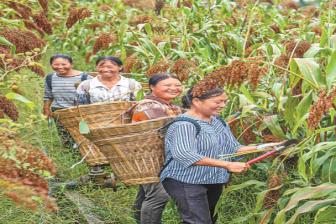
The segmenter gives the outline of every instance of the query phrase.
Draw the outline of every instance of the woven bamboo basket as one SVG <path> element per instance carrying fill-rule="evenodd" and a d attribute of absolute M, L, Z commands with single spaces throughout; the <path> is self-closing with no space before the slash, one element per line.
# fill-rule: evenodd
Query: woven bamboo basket
<path fill-rule="evenodd" d="M 163 140 L 161 132 L 159 130 L 168 122 L 173 118 L 165 118 L 156 119 L 129 124 L 111 126 L 103 128 L 92 129 L 87 136 L 100 150 L 105 156 L 109 162 L 115 175 L 119 180 L 127 185 L 132 185 L 159 182 L 159 173 L 162 167 L 164 160 Z"/>
<path fill-rule="evenodd" d="M 79 123 L 83 118 L 88 124 L 90 130 L 101 127 L 119 124 L 129 123 L 130 119 L 126 112 L 132 107 L 131 103 L 124 101 L 116 101 L 118 102 L 101 103 L 85 105 L 81 105 L 77 107 L 73 107 L 56 111 L 54 114 L 55 118 L 65 127 L 70 134 L 74 140 L 79 146 L 79 150 L 82 156 L 85 157 L 85 161 L 91 166 L 99 165 L 108 164 L 108 161 L 105 156 L 101 153 L 99 148 L 79 132 Z"/>

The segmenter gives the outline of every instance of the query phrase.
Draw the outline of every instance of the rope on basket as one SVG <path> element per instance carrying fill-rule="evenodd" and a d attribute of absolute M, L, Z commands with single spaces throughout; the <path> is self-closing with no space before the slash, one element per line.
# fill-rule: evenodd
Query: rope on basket
<path fill-rule="evenodd" d="M 87 145 L 89 146 L 89 151 L 84 155 L 80 161 L 74 164 L 69 168 L 72 169 L 78 165 L 84 162 L 86 158 L 90 153 L 94 154 L 92 150 L 92 144 Z M 78 146 L 78 149 L 81 143 L 82 145 L 83 140 Z"/>

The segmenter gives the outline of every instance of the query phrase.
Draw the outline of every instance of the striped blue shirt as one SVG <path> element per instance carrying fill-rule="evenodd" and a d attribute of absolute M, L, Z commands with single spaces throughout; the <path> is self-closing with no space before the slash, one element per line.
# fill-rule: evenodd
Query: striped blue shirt
<path fill-rule="evenodd" d="M 197 129 L 193 123 L 186 121 L 179 121 L 174 123 L 168 128 L 165 139 L 165 154 L 166 162 L 172 159 L 162 172 L 160 178 L 162 182 L 166 178 L 171 178 L 185 183 L 196 184 L 211 184 L 224 183 L 228 182 L 229 174 L 227 170 L 223 168 L 206 166 L 192 165 L 196 162 L 206 157 L 214 159 L 219 159 L 220 156 L 235 153 L 241 145 L 232 134 L 228 125 L 224 126 L 222 122 L 217 117 L 212 117 L 210 123 L 185 114 L 181 115 L 194 119 L 200 125 L 201 129 L 198 135 L 196 136 Z"/>
<path fill-rule="evenodd" d="M 53 74 L 52 72 L 52 76 L 51 89 L 48 85 L 46 79 L 45 80 L 44 96 L 44 100 L 52 100 L 52 102 L 51 107 L 59 109 L 71 107 L 75 105 L 74 102 L 75 101 L 76 89 L 75 84 L 81 82 L 82 77 L 84 73 L 74 76 L 61 76 L 54 72 Z M 92 77 L 88 75 L 87 79 L 91 79 Z"/>

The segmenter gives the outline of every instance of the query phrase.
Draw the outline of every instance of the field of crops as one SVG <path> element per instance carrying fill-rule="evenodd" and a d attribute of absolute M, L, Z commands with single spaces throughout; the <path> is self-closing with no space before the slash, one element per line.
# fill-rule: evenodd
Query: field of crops
<path fill-rule="evenodd" d="M 76 150 L 63 147 L 54 124 L 49 122 L 42 114 L 44 76 L 51 71 L 48 58 L 57 52 L 72 55 L 76 69 L 90 72 L 95 71 L 95 60 L 101 55 L 116 55 L 125 62 L 124 74 L 145 83 L 153 73 L 169 71 L 178 74 L 186 90 L 207 75 L 223 85 L 230 99 L 222 115 L 225 119 L 240 111 L 240 118 L 230 125 L 233 132 L 242 144 L 298 139 L 299 143 L 278 157 L 255 165 L 245 174 L 233 175 L 218 204 L 219 224 L 243 223 L 308 224 L 336 223 L 336 4 L 333 0 L 307 4 L 275 0 L 241 0 L 237 1 L 215 0 L 81 0 L 77 1 L 65 0 L 5 0 L 0 2 L 0 205 L 0 223 L 87 223 L 87 210 L 68 199 L 66 189 L 60 188 L 48 198 L 49 184 L 71 180 L 87 173 L 89 169 Z M 137 189 L 118 183 L 117 191 L 88 184 L 75 190 L 90 201 L 90 212 L 106 223 L 135 224 L 132 214 L 132 206 Z M 174 202 L 170 202 L 164 211 L 163 222 L 169 224 L 180 223 Z"/>

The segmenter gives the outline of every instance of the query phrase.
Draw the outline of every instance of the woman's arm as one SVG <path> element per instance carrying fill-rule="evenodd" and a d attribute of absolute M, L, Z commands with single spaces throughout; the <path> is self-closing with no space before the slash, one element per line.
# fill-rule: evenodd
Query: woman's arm
<path fill-rule="evenodd" d="M 52 100 L 44 100 L 43 107 L 43 113 L 45 116 L 49 118 L 52 117 L 52 113 L 51 108 Z"/>
<path fill-rule="evenodd" d="M 206 157 L 194 163 L 193 165 L 206 166 L 219 167 L 224 168 L 230 171 L 230 172 L 239 173 L 240 173 L 247 170 L 250 166 L 248 164 L 240 162 L 230 162 L 214 159 L 213 159 Z"/>
<path fill-rule="evenodd" d="M 51 84 L 53 84 L 50 82 L 51 80 L 52 82 L 51 76 L 52 78 L 52 74 L 49 74 L 45 79 L 44 85 L 44 89 L 43 106 L 43 114 L 49 118 L 52 116 L 51 105 L 53 101 L 53 97 Z M 49 77 L 50 77 L 50 81 L 47 80 L 48 78 Z"/>

